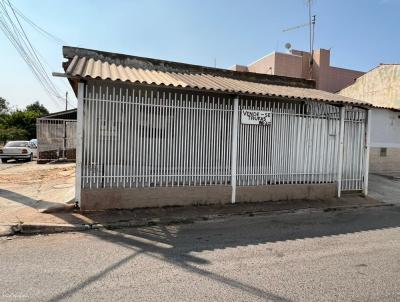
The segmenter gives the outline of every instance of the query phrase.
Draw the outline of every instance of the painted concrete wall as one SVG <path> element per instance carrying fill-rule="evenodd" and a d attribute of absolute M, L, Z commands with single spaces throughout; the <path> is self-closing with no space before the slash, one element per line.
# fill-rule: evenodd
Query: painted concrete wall
<path fill-rule="evenodd" d="M 259 73 L 270 74 L 291 77 L 309 79 L 310 77 L 310 70 L 309 63 L 311 55 L 307 52 L 292 49 L 290 53 L 273 52 L 247 66 L 247 71 Z M 330 66 L 330 50 L 322 49 L 318 49 L 314 51 L 313 62 L 313 70 L 312 77 L 316 82 L 316 88 L 322 90 L 332 92 L 337 92 L 347 86 L 352 84 L 356 79 L 364 74 L 364 72 Z M 244 65 L 236 65 L 231 68 L 237 71 L 245 71 Z"/>
<path fill-rule="evenodd" d="M 354 84 L 340 91 L 339 94 L 357 99 L 366 101 L 376 106 L 400 109 L 400 64 L 382 64 L 356 80 Z"/>
<path fill-rule="evenodd" d="M 96 189 L 97 190 L 82 189 L 82 199 L 81 210 L 87 210 L 117 209 L 128 208 L 133 208 L 175 206 L 209 204 L 226 204 L 231 202 L 231 186 L 198 186 L 196 187 L 164 187 L 142 188 L 130 188 Z M 243 186 L 237 187 L 237 191 L 236 202 L 257 202 L 287 200 L 315 200 L 335 198 L 337 193 L 337 183 L 329 183 L 327 184 L 296 184 L 261 186 Z"/>
<path fill-rule="evenodd" d="M 258 73 L 275 75 L 275 52 L 271 54 L 266 56 L 260 59 L 249 65 L 248 66 L 248 71 Z"/>
<path fill-rule="evenodd" d="M 371 147 L 400 148 L 400 112 L 386 109 L 372 109 L 371 130 Z"/>

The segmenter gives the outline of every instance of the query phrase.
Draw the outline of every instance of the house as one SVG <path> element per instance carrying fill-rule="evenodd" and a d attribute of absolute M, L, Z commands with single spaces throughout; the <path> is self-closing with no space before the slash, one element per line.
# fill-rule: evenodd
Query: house
<path fill-rule="evenodd" d="M 362 101 L 316 89 L 314 81 L 297 78 L 228 70 L 72 47 L 63 47 L 65 73 L 57 75 L 67 77 L 78 98 L 77 138 L 76 199 L 82 210 L 197 204 L 246 202 L 293 199 L 316 199 L 340 196 L 343 191 L 354 191 L 367 194 L 368 170 L 369 105 Z"/>
<path fill-rule="evenodd" d="M 357 79 L 355 83 L 341 90 L 338 94 L 366 101 L 376 107 L 372 110 L 371 129 L 370 171 L 376 173 L 400 172 L 400 64 L 381 64 L 364 75 Z"/>
<path fill-rule="evenodd" d="M 322 90 L 330 92 L 337 92 L 343 88 L 352 84 L 356 79 L 365 73 L 360 71 L 336 67 L 330 65 L 330 50 L 324 49 L 316 49 L 311 56 L 310 52 L 291 49 L 288 53 L 277 52 L 273 52 L 252 63 L 247 66 L 239 65 L 234 65 L 231 69 L 238 71 L 246 71 L 267 74 L 315 80 L 316 84 L 316 88 Z M 312 71 L 310 67 L 310 60 L 312 63 Z"/>

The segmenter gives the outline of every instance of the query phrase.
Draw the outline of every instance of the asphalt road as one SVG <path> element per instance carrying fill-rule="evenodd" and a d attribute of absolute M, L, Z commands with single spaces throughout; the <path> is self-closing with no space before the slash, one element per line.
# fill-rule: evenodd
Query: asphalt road
<path fill-rule="evenodd" d="M 0 301 L 239 301 L 400 301 L 400 207 L 383 207 L 368 209 L 318 213 L 303 213 L 262 216 L 243 216 L 221 220 L 171 226 L 154 226 L 146 228 L 26 237 L 0 238 Z"/>

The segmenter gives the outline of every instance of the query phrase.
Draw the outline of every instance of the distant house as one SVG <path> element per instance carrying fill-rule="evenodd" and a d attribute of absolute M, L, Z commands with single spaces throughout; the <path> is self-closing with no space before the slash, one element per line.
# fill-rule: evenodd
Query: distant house
<path fill-rule="evenodd" d="M 371 141 L 370 168 L 371 172 L 381 173 L 390 172 L 400 172 L 400 64 L 381 64 L 356 80 L 356 82 L 348 87 L 340 91 L 339 94 L 365 101 L 378 108 L 374 108 L 372 113 L 371 128 Z"/>
<path fill-rule="evenodd" d="M 313 79 L 316 83 L 316 89 L 332 92 L 337 92 L 343 88 L 352 84 L 356 79 L 365 73 L 360 71 L 337 67 L 330 65 L 330 50 L 324 49 L 318 49 L 314 51 L 312 56 L 309 52 L 291 49 L 288 53 L 277 52 L 273 52 L 265 56 L 246 66 L 242 65 L 235 65 L 230 69 L 237 71 L 243 71 L 282 76 L 307 79 Z M 312 63 L 312 71 L 310 68 L 310 60 Z"/>
<path fill-rule="evenodd" d="M 68 78 L 78 98 L 77 125 L 77 140 L 76 199 L 82 210 L 196 204 L 248 202 L 296 199 L 318 199 L 338 196 L 345 191 L 354 191 L 367 194 L 368 170 L 369 105 L 365 102 L 315 89 L 315 81 L 297 78 L 228 70 L 72 47 L 63 47 L 65 73 L 57 75 Z"/>

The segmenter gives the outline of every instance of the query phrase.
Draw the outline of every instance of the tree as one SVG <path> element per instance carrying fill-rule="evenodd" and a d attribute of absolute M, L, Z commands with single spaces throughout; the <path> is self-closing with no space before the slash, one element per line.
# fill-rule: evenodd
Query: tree
<path fill-rule="evenodd" d="M 4 114 L 8 113 L 10 109 L 9 106 L 9 102 L 5 99 L 1 97 L 0 98 L 0 114 Z"/>
<path fill-rule="evenodd" d="M 13 140 L 26 140 L 29 135 L 28 131 L 27 131 L 23 129 L 13 127 L 9 128 L 4 128 L 0 127 L 0 142 L 4 144 L 5 143 L 8 141 Z"/>
<path fill-rule="evenodd" d="M 37 101 L 31 104 L 26 106 L 26 111 L 30 111 L 39 113 L 40 115 L 41 116 L 49 114 L 49 112 L 45 106 L 41 104 Z"/>
<path fill-rule="evenodd" d="M 36 137 L 36 119 L 41 117 L 44 115 L 49 114 L 49 112 L 45 106 L 36 101 L 30 105 L 26 106 L 25 110 L 10 110 L 8 102 L 4 98 L 0 98 L 0 141 L 4 142 L 10 140 L 29 140 Z"/>

